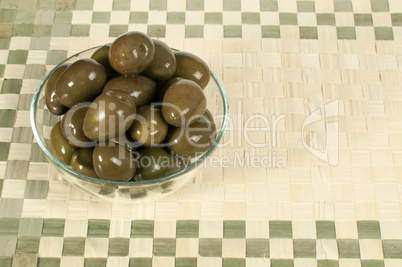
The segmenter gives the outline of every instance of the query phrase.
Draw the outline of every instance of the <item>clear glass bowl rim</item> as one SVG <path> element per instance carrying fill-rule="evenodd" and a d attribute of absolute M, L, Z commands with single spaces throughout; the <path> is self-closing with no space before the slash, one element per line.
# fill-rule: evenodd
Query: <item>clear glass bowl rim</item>
<path fill-rule="evenodd" d="M 124 185 L 128 186 L 133 185 L 141 185 L 152 184 L 165 181 L 179 176 L 190 171 L 203 162 L 216 148 L 223 136 L 227 126 L 229 113 L 229 108 L 228 99 L 222 83 L 214 73 L 210 70 L 211 77 L 214 79 L 219 89 L 223 102 L 223 123 L 219 134 L 210 148 L 198 159 L 193 163 L 181 170 L 170 175 L 151 180 L 139 181 L 119 182 L 91 177 L 77 172 L 69 168 L 53 156 L 51 152 L 47 149 L 39 135 L 39 133 L 36 127 L 36 110 L 37 104 L 41 90 L 48 77 L 53 73 L 55 69 L 69 60 L 80 55 L 81 54 L 94 49 L 101 47 L 102 45 L 83 50 L 69 57 L 62 61 L 46 74 L 44 78 L 42 79 L 35 92 L 31 103 L 30 114 L 30 121 L 34 136 L 43 152 L 45 153 L 48 158 L 64 171 L 78 177 L 99 183 L 107 183 L 119 185 Z M 174 50 L 178 50 L 173 48 L 172 48 Z"/>

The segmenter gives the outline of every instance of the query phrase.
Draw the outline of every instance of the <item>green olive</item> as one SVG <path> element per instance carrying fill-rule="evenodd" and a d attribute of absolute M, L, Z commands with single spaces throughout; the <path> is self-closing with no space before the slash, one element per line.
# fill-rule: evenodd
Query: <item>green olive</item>
<path fill-rule="evenodd" d="M 208 121 L 214 122 L 214 118 L 211 112 L 207 109 L 206 109 L 203 115 L 203 118 L 204 116 L 206 120 L 210 120 Z"/>
<path fill-rule="evenodd" d="M 216 127 L 214 123 L 208 120 L 202 118 L 186 127 L 177 128 L 171 127 L 167 137 L 168 147 L 174 154 L 185 157 L 185 158 L 198 156 L 202 153 L 209 149 L 215 140 L 216 136 Z"/>
<path fill-rule="evenodd" d="M 143 73 L 145 75 L 157 81 L 163 81 L 167 80 L 172 77 L 176 70 L 176 59 L 174 54 L 170 47 L 165 43 L 156 39 L 152 39 L 155 46 L 155 51 L 154 58 L 151 64 Z"/>
<path fill-rule="evenodd" d="M 193 54 L 188 52 L 180 51 L 176 51 L 174 52 L 176 59 L 177 64 L 176 71 L 174 76 L 181 77 L 185 79 L 189 79 L 195 82 L 203 89 L 208 85 L 210 78 L 210 71 L 208 66 L 204 60 Z"/>
<path fill-rule="evenodd" d="M 51 151 L 54 157 L 59 160 L 59 161 L 65 165 L 69 166 L 71 163 L 72 156 L 77 149 L 76 147 L 72 146 L 64 136 L 61 131 L 61 123 L 59 120 L 53 127 L 50 134 L 50 141 Z"/>
<path fill-rule="evenodd" d="M 90 105 L 90 102 L 83 102 L 72 107 L 63 117 L 61 121 L 61 130 L 63 134 L 72 145 L 78 147 L 95 147 L 96 143 L 87 137 L 84 133 L 83 128 L 84 118 Z"/>
<path fill-rule="evenodd" d="M 168 88 L 174 83 L 178 81 L 183 79 L 184 78 L 177 77 L 173 77 L 171 78 L 162 84 L 158 87 L 156 88 L 156 92 L 154 98 L 153 97 L 153 102 L 162 102 L 163 100 L 163 98 Z"/>
<path fill-rule="evenodd" d="M 152 41 L 147 35 L 141 32 L 135 31 L 131 31 L 121 35 L 114 40 L 109 50 L 109 60 L 112 67 L 118 72 L 124 75 L 138 74 L 142 72 L 151 64 L 154 57 L 155 49 L 154 43 Z"/>
<path fill-rule="evenodd" d="M 107 74 L 107 79 L 109 80 L 114 77 L 118 75 L 118 73 L 114 70 L 110 64 L 109 59 L 109 51 L 111 44 L 111 42 L 100 47 L 92 54 L 91 59 L 93 59 L 97 61 L 99 63 L 103 65 Z"/>
<path fill-rule="evenodd" d="M 131 126 L 134 120 L 136 111 L 136 107 L 131 97 L 126 93 L 122 91 L 110 91 L 103 93 L 92 102 L 84 118 L 84 123 L 83 128 L 84 134 L 92 140 L 100 141 L 112 139 L 125 133 Z"/>
<path fill-rule="evenodd" d="M 55 91 L 56 87 L 56 82 L 60 76 L 71 64 L 63 64 L 65 65 L 61 65 L 54 70 L 50 75 L 47 81 L 45 88 L 46 105 L 50 112 L 55 115 L 62 115 L 68 111 L 68 107 L 67 107 L 60 103 L 61 102 L 57 99 Z"/>
<path fill-rule="evenodd" d="M 172 84 L 167 90 L 164 96 L 163 100 L 162 109 L 162 113 L 165 120 L 169 124 L 177 127 L 184 126 L 189 122 L 187 121 L 193 120 L 197 117 L 201 116 L 205 112 L 206 106 L 206 98 L 202 90 L 198 84 L 190 80 L 182 79 Z"/>
<path fill-rule="evenodd" d="M 98 178 L 98 176 L 95 171 L 94 169 L 93 162 L 93 148 L 85 148 L 77 151 L 73 154 L 71 162 L 71 168 L 75 171 L 77 172 L 91 177 Z"/>
<path fill-rule="evenodd" d="M 172 155 L 172 165 L 170 169 L 165 173 L 165 176 L 173 174 L 185 168 L 190 165 L 190 158 L 185 158 L 180 156 L 176 156 Z"/>
<path fill-rule="evenodd" d="M 86 58 L 80 59 L 70 65 L 60 76 L 56 83 L 56 87 L 55 92 L 58 100 L 64 105 L 68 107 L 71 107 L 81 102 L 91 100 L 99 94 L 100 94 L 107 78 L 105 68 L 93 59 Z"/>
<path fill-rule="evenodd" d="M 100 142 L 95 148 L 93 152 L 93 162 L 95 171 L 99 178 L 107 180 L 118 181 L 123 181 L 121 182 L 129 181 L 134 175 L 136 171 L 136 163 L 130 151 L 124 146 L 118 144 L 114 142 Z"/>
<path fill-rule="evenodd" d="M 119 76 L 114 78 L 107 82 L 102 92 L 106 92 L 112 90 L 116 90 L 123 91 L 129 94 L 132 98 L 137 107 L 144 105 L 149 104 L 154 96 L 155 92 L 156 84 L 154 81 L 147 77 L 142 75 L 137 75 L 133 76 Z"/>
<path fill-rule="evenodd" d="M 143 180 L 149 180 L 159 178 L 165 176 L 172 167 L 172 156 L 168 152 L 161 148 L 155 147 L 145 148 L 139 151 L 139 155 L 137 161 L 137 171 L 135 179 L 140 181 Z"/>
<path fill-rule="evenodd" d="M 203 115 L 199 116 L 200 117 L 195 117 L 194 119 L 189 121 L 188 124 L 192 124 L 193 122 L 194 120 L 194 122 L 198 120 L 203 119 L 210 121 L 213 123 L 214 123 L 214 118 L 211 112 L 207 109 L 206 109 Z"/>
<path fill-rule="evenodd" d="M 167 134 L 168 128 L 168 124 L 164 120 L 162 115 L 160 109 L 154 106 L 150 105 L 146 105 L 138 108 L 135 119 L 132 125 L 129 130 L 133 140 L 146 147 L 148 147 L 160 144 L 165 138 Z"/>
<path fill-rule="evenodd" d="M 132 139 L 131 134 L 130 136 L 129 130 L 122 135 L 119 136 L 109 140 L 112 141 L 120 145 L 122 145 L 124 146 L 132 152 L 136 151 L 140 146 L 140 144 Z"/>

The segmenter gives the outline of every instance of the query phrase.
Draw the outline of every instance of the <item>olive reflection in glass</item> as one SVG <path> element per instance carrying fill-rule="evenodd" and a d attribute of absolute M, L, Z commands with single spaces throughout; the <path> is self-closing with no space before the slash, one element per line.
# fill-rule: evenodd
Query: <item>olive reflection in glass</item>
<path fill-rule="evenodd" d="M 130 151 L 124 146 L 118 144 L 114 142 L 110 141 L 111 142 L 100 142 L 95 148 L 93 152 L 93 162 L 95 171 L 99 178 L 107 180 L 118 181 L 125 182 L 130 180 L 134 175 L 136 171 L 136 164 L 135 160 Z"/>
<path fill-rule="evenodd" d="M 64 136 L 61 131 L 61 123 L 59 120 L 53 127 L 50 134 L 50 141 L 51 151 L 54 156 L 62 163 L 69 166 L 71 164 L 71 160 L 72 156 L 77 149 L 76 147 L 72 146 L 69 142 Z"/>
<path fill-rule="evenodd" d="M 72 157 L 71 162 L 71 167 L 73 170 L 85 175 L 96 178 L 98 178 L 98 176 L 95 171 L 94 169 L 93 160 L 93 148 L 84 148 L 75 152 Z"/>
<path fill-rule="evenodd" d="M 58 67 L 57 67 L 49 77 L 45 86 L 45 95 L 46 103 L 47 107 L 52 114 L 57 115 L 62 115 L 68 111 L 68 107 L 67 107 L 60 103 L 61 102 L 57 99 L 55 91 L 56 87 L 56 82 L 60 76 L 71 64 L 65 64 Z"/>
<path fill-rule="evenodd" d="M 83 58 L 85 59 L 80 59 L 70 65 L 60 76 L 56 83 L 56 95 L 58 100 L 64 105 L 68 107 L 71 107 L 81 102 L 91 100 L 101 93 L 103 87 L 107 79 L 105 68 L 101 64 L 94 60 L 89 58 Z"/>
<path fill-rule="evenodd" d="M 149 180 L 159 178 L 165 176 L 172 167 L 173 161 L 172 155 L 171 155 L 165 150 L 161 148 L 155 147 L 145 148 L 139 151 L 137 162 L 137 171 L 135 177 L 135 179 L 139 181 L 144 180 Z"/>
<path fill-rule="evenodd" d="M 124 75 L 138 74 L 145 70 L 151 63 L 154 57 L 155 52 L 155 48 L 154 44 L 150 38 L 145 34 L 141 32 L 135 31 L 131 31 L 121 35 L 114 40 L 109 50 L 109 60 L 112 67 L 118 72 Z"/>
<path fill-rule="evenodd" d="M 167 141 L 169 149 L 175 154 L 186 158 L 189 157 L 195 157 L 209 149 L 215 140 L 216 136 L 216 127 L 214 122 L 208 120 L 203 117 L 190 125 L 186 127 L 178 127 L 180 128 L 171 127 L 168 134 Z"/>
<path fill-rule="evenodd" d="M 152 39 L 155 46 L 155 53 L 154 58 L 151 64 L 143 73 L 145 75 L 157 81 L 163 81 L 167 80 L 172 77 L 176 70 L 176 59 L 174 53 L 168 45 L 162 41 L 156 39 Z"/>
<path fill-rule="evenodd" d="M 160 144 L 165 138 L 167 134 L 168 130 L 168 125 L 163 118 L 160 108 L 150 105 L 146 105 L 138 108 L 135 119 L 132 125 L 129 130 L 131 137 L 132 135 L 133 140 L 146 147 L 154 146 Z"/>
<path fill-rule="evenodd" d="M 125 133 L 133 123 L 136 111 L 136 107 L 131 97 L 126 93 L 122 91 L 107 91 L 96 98 L 91 104 L 85 116 L 83 129 L 86 136 L 93 140 L 102 141 L 112 139 Z"/>
<path fill-rule="evenodd" d="M 204 94 L 202 90 L 198 84 L 190 80 L 182 79 L 172 84 L 167 90 L 163 98 L 162 111 L 163 116 L 166 122 L 173 126 L 180 127 L 185 126 L 188 121 L 202 115 L 205 111 L 207 102 Z"/>
<path fill-rule="evenodd" d="M 174 76 L 181 77 L 185 79 L 189 79 L 195 82 L 203 89 L 207 86 L 210 80 L 210 71 L 208 65 L 199 57 L 191 53 L 183 51 L 176 51 L 174 52 L 176 59 L 177 64 L 176 71 Z"/>
<path fill-rule="evenodd" d="M 63 134 L 72 145 L 78 147 L 93 147 L 97 144 L 85 135 L 83 130 L 84 118 L 89 107 L 91 103 L 89 102 L 83 102 L 72 107 L 63 117 L 61 121 L 61 130 Z"/>

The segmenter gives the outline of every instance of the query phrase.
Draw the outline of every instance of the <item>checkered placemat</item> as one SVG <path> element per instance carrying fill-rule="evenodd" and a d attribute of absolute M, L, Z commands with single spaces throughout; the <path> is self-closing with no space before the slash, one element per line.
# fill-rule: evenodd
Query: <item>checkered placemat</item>
<path fill-rule="evenodd" d="M 341 266 L 387 267 L 402 266 L 402 89 L 402 2 L 397 0 L 153 0 L 0 0 L 0 266 L 212 266 Z M 227 144 L 214 155 L 228 158 L 229 165 L 224 168 L 205 167 L 193 182 L 174 194 L 157 202 L 129 203 L 117 202 L 107 203 L 93 199 L 71 187 L 50 166 L 33 137 L 29 120 L 30 104 L 35 90 L 45 73 L 66 57 L 87 48 L 112 41 L 117 36 L 129 30 L 139 30 L 164 41 L 172 47 L 192 52 L 203 58 L 223 83 L 229 98 L 231 118 L 223 143 Z M 338 147 L 329 147 L 330 155 L 336 152 L 337 158 L 320 158 L 326 148 L 322 146 L 335 128 L 339 142 Z M 265 166 L 255 166 L 241 159 L 265 158 Z M 244 133 L 245 126 L 266 127 L 266 131 Z M 331 103 L 336 103 L 336 114 L 328 115 Z M 257 119 L 263 113 L 269 120 Z M 260 148 L 253 144 L 267 144 Z M 306 147 L 317 148 L 310 151 Z"/>

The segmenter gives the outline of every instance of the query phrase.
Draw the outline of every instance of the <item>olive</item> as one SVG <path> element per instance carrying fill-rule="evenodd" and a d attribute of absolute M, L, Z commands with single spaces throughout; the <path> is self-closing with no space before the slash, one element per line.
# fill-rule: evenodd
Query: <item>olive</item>
<path fill-rule="evenodd" d="M 65 165 L 70 165 L 71 163 L 72 156 L 77 149 L 76 147 L 72 146 L 64 136 L 61 131 L 61 123 L 59 120 L 53 127 L 50 134 L 50 141 L 51 151 L 54 156 L 62 163 Z"/>
<path fill-rule="evenodd" d="M 145 75 L 157 81 L 162 81 L 167 80 L 172 77 L 176 70 L 176 59 L 174 54 L 170 47 L 165 43 L 156 39 L 152 39 L 155 46 L 155 51 L 154 58 L 151 64 L 143 73 Z"/>
<path fill-rule="evenodd" d="M 216 132 L 216 127 L 214 123 L 208 120 L 201 118 L 187 127 L 177 128 L 171 128 L 167 138 L 168 147 L 174 154 L 185 157 L 185 158 L 198 156 L 201 153 L 205 152 L 212 145 L 215 140 Z"/>
<path fill-rule="evenodd" d="M 173 174 L 185 168 L 189 165 L 190 165 L 190 159 L 185 159 L 184 157 L 176 156 L 172 156 L 172 165 L 170 169 L 165 173 L 165 176 Z"/>
<path fill-rule="evenodd" d="M 109 60 L 112 67 L 118 72 L 124 75 L 138 74 L 142 72 L 151 64 L 154 57 L 155 49 L 154 43 L 152 41 L 147 35 L 141 32 L 135 31 L 131 31 L 121 35 L 114 40 L 109 50 Z"/>
<path fill-rule="evenodd" d="M 165 138 L 167 134 L 168 130 L 168 124 L 164 120 L 162 115 L 160 109 L 154 106 L 150 105 L 146 105 L 137 109 L 136 117 L 129 131 L 134 141 L 136 141 L 141 145 L 148 147 L 160 144 Z"/>
<path fill-rule="evenodd" d="M 174 76 L 181 77 L 187 79 L 193 80 L 195 82 L 203 89 L 208 85 L 210 78 L 210 71 L 208 66 L 204 60 L 193 54 L 188 52 L 180 51 L 176 51 L 174 52 L 176 59 L 177 64 L 176 71 Z"/>
<path fill-rule="evenodd" d="M 167 90 L 163 98 L 162 111 L 163 116 L 166 122 L 172 125 L 177 127 L 186 125 L 188 121 L 192 120 L 197 117 L 201 116 L 205 112 L 206 106 L 206 98 L 202 90 L 198 84 L 190 80 L 182 79 L 172 84 Z"/>
<path fill-rule="evenodd" d="M 112 90 L 116 90 L 123 91 L 129 94 L 133 99 L 137 107 L 150 103 L 155 93 L 156 83 L 151 79 L 145 76 L 141 75 L 137 75 L 133 76 L 119 76 L 114 78 L 107 82 L 104 87 L 103 92 Z"/>
<path fill-rule="evenodd" d="M 135 179 L 140 181 L 143 180 L 149 180 L 159 178 L 165 176 L 166 173 L 168 173 L 169 169 L 172 168 L 173 158 L 168 152 L 161 148 L 155 147 L 145 148 L 139 151 L 137 162 L 137 171 Z"/>
<path fill-rule="evenodd" d="M 132 152 L 133 152 L 139 148 L 140 146 L 140 144 L 132 139 L 131 134 L 130 136 L 129 130 L 122 135 L 119 136 L 109 140 L 112 141 L 116 143 L 124 146 Z"/>
<path fill-rule="evenodd" d="M 100 141 L 112 139 L 125 133 L 133 123 L 136 111 L 136 107 L 131 97 L 126 93 L 122 91 L 108 91 L 98 96 L 90 105 L 84 119 L 83 131 L 86 136 L 93 140 Z"/>
<path fill-rule="evenodd" d="M 173 77 L 171 78 L 159 86 L 156 90 L 155 97 L 154 95 L 153 101 L 156 102 L 162 102 L 163 100 L 164 95 L 169 87 L 174 83 L 178 81 L 183 79 L 184 78 L 177 77 Z"/>
<path fill-rule="evenodd" d="M 98 176 L 95 171 L 94 169 L 93 162 L 93 148 L 85 148 L 77 151 L 73 154 L 71 161 L 71 168 L 75 171 L 80 173 L 91 177 L 98 178 Z"/>
<path fill-rule="evenodd" d="M 100 47 L 94 52 L 90 58 L 96 60 L 96 61 L 104 66 L 107 75 L 107 79 L 109 80 L 114 77 L 118 75 L 118 73 L 114 70 L 110 64 L 109 59 L 109 51 L 111 44 L 111 42 Z"/>
<path fill-rule="evenodd" d="M 72 145 L 78 147 L 92 147 L 96 145 L 96 143 L 87 137 L 84 133 L 83 128 L 84 118 L 88 109 L 90 105 L 90 102 L 83 102 L 72 107 L 63 117 L 61 121 L 61 130 L 63 134 Z"/>
<path fill-rule="evenodd" d="M 130 151 L 124 146 L 118 144 L 114 142 L 100 142 L 95 148 L 93 152 L 93 162 L 95 171 L 99 178 L 107 180 L 118 181 L 122 181 L 124 182 L 130 180 L 134 176 L 136 169 L 136 163 Z"/>
<path fill-rule="evenodd" d="M 199 117 L 196 117 L 192 120 L 196 121 L 200 119 L 204 119 L 209 121 L 214 122 L 214 118 L 211 112 L 207 109 L 206 109 L 204 113 L 204 114 Z M 191 120 L 187 123 L 190 124 L 194 122 Z"/>
<path fill-rule="evenodd" d="M 56 86 L 56 82 L 62 73 L 67 69 L 70 64 L 63 64 L 65 65 L 61 65 L 54 70 L 50 75 L 47 81 L 45 88 L 46 105 L 50 112 L 55 115 L 62 115 L 68 111 L 68 107 L 67 107 L 60 103 L 57 98 L 55 92 Z"/>
<path fill-rule="evenodd" d="M 214 122 L 214 118 L 211 112 L 207 109 L 206 109 L 203 115 L 204 118 L 205 116 L 205 119 L 210 120 L 208 121 Z"/>
<path fill-rule="evenodd" d="M 107 79 L 105 68 L 93 59 L 85 58 L 84 59 L 80 59 L 70 65 L 60 76 L 56 83 L 56 95 L 58 100 L 64 105 L 68 107 L 71 107 L 81 102 L 91 100 L 99 94 L 100 94 Z"/>

